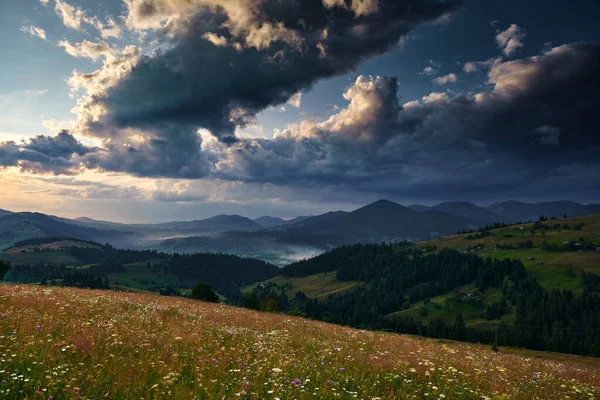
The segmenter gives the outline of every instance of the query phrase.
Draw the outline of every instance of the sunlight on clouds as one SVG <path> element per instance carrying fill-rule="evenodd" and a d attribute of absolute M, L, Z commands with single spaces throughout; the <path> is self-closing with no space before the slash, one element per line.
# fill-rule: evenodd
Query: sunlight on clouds
<path fill-rule="evenodd" d="M 0 207 L 13 211 L 28 211 L 33 210 L 68 217 L 74 217 L 89 214 L 89 201 L 98 201 L 101 208 L 108 209 L 115 207 L 115 202 L 130 200 L 143 201 L 150 198 L 152 192 L 155 188 L 154 181 L 150 179 L 141 179 L 122 174 L 110 174 L 86 171 L 80 175 L 71 177 L 46 175 L 34 175 L 22 172 L 16 167 L 0 170 Z"/>
<path fill-rule="evenodd" d="M 27 26 L 25 26 L 21 27 L 21 31 L 28 34 L 32 36 L 35 36 L 41 39 L 46 40 L 47 40 L 46 35 L 46 33 L 44 29 L 31 25 Z"/>

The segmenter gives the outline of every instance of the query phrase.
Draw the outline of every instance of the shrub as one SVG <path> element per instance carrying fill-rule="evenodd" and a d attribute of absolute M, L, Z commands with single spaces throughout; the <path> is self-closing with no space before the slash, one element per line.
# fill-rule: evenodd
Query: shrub
<path fill-rule="evenodd" d="M 217 294 L 212 289 L 211 285 L 204 283 L 198 283 L 194 289 L 193 289 L 191 297 L 194 299 L 204 301 L 206 302 L 219 303 L 219 298 Z"/>

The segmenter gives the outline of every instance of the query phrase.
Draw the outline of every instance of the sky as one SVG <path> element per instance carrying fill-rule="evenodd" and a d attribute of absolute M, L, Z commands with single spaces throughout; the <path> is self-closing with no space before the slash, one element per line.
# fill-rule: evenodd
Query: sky
<path fill-rule="evenodd" d="M 198 219 L 225 213 L 251 217 L 313 215 L 332 210 L 350 210 L 383 197 L 404 204 L 435 204 L 445 201 L 469 201 L 482 205 L 513 199 L 532 202 L 564 199 L 588 203 L 600 202 L 600 113 L 600 5 L 594 0 L 564 2 L 500 0 L 396 0 L 105 0 L 2 0 L 0 10 L 0 208 L 127 222 L 155 222 Z"/>

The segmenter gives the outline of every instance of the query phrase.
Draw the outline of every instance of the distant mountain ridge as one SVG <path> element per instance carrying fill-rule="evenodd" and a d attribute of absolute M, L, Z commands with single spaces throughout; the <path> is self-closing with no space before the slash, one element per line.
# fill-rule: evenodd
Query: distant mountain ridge
<path fill-rule="evenodd" d="M 80 226 L 76 224 L 64 222 L 69 220 L 59 220 L 47 215 L 39 213 L 22 212 L 20 213 L 11 213 L 0 217 L 0 249 L 17 242 L 38 237 L 72 237 L 87 240 L 119 242 L 125 233 L 112 230 L 103 230 L 92 227 Z"/>
<path fill-rule="evenodd" d="M 289 220 L 285 220 L 281 218 L 268 216 L 263 216 L 252 220 L 265 228 L 269 228 L 278 226 L 291 225 L 300 222 L 312 217 L 310 216 L 302 216 L 294 218 Z"/>
<path fill-rule="evenodd" d="M 289 220 L 266 216 L 254 220 L 238 215 L 218 215 L 207 219 L 188 221 L 177 221 L 154 224 L 126 224 L 95 220 L 84 217 L 72 220 L 38 213 L 14 213 L 0 209 L 0 250 L 18 241 L 38 237 L 58 236 L 92 240 L 122 248 L 141 249 L 154 249 L 170 252 L 193 252 L 200 251 L 228 253 L 259 258 L 279 263 L 283 260 L 295 260 L 304 255 L 313 255 L 340 245 L 359 243 L 378 243 L 383 241 L 422 240 L 454 234 L 458 231 L 472 229 L 496 222 L 511 222 L 536 220 L 541 216 L 562 218 L 565 214 L 570 217 L 600 213 L 600 204 L 584 205 L 568 201 L 533 203 L 509 201 L 482 207 L 469 202 L 446 202 L 433 206 L 413 205 L 406 207 L 389 200 L 380 200 L 350 212 L 344 211 L 334 211 L 310 217 L 299 217 Z"/>
<path fill-rule="evenodd" d="M 179 221 L 164 223 L 149 225 L 136 225 L 139 227 L 146 227 L 156 229 L 180 231 L 203 231 L 208 234 L 226 231 L 241 230 L 256 230 L 264 228 L 260 224 L 248 218 L 237 215 L 219 215 L 202 220 L 186 221 Z"/>
<path fill-rule="evenodd" d="M 509 222 L 526 221 L 536 219 L 543 215 L 548 218 L 553 217 L 562 217 L 566 215 L 570 217 L 588 215 L 592 213 L 589 211 L 600 205 L 590 205 L 586 206 L 575 202 L 567 201 L 546 202 L 538 203 L 525 203 L 517 201 L 508 201 L 491 205 L 487 208 L 503 216 Z"/>
<path fill-rule="evenodd" d="M 503 217 L 499 214 L 491 210 L 477 206 L 475 204 L 468 202 L 444 202 L 431 208 L 433 209 L 445 212 L 454 215 L 472 219 L 480 222 L 487 223 L 501 222 Z"/>
<path fill-rule="evenodd" d="M 523 222 L 533 220 L 537 220 L 542 215 L 548 218 L 554 217 L 561 218 L 565 215 L 569 217 L 582 216 L 600 213 L 600 204 L 593 204 L 585 205 L 570 201 L 563 201 L 532 203 L 526 203 L 512 200 L 507 202 L 496 203 L 486 207 L 478 206 L 468 202 L 445 202 L 431 207 L 415 204 L 408 207 L 414 210 L 422 212 L 429 210 L 436 209 L 453 215 L 460 216 L 477 220 L 481 223 L 506 222 L 506 223 Z"/>
<path fill-rule="evenodd" d="M 435 210 L 421 212 L 415 211 L 392 201 L 381 200 L 350 212 L 336 211 L 309 218 L 294 224 L 274 227 L 253 232 L 226 232 L 210 237 L 173 238 L 158 244 L 157 249 L 170 252 L 213 251 L 220 252 L 227 251 L 235 254 L 267 259 L 272 262 L 279 260 L 293 260 L 297 254 L 318 253 L 338 246 L 359 243 L 379 243 L 383 241 L 421 240 L 455 233 L 459 230 L 477 227 L 476 221 Z"/>

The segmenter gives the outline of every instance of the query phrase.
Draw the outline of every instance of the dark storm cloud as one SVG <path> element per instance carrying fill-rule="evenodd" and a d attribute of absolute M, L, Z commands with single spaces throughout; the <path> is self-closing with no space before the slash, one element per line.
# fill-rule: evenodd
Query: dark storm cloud
<path fill-rule="evenodd" d="M 87 168 L 126 173 L 142 177 L 174 177 L 194 179 L 207 176 L 210 171 L 214 156 L 201 150 L 201 139 L 196 129 L 180 124 L 162 124 L 153 126 L 151 130 L 145 132 L 150 138 L 140 137 L 141 141 L 124 142 L 117 140 L 108 142 L 102 150 L 88 156 L 84 161 Z"/>
<path fill-rule="evenodd" d="M 111 111 L 99 120 L 99 132 L 111 138 L 99 151 L 80 146 L 71 135 L 64 132 L 56 138 L 38 137 L 23 145 L 10 142 L 0 145 L 0 163 L 30 170 L 38 169 L 56 173 L 72 173 L 78 165 L 151 177 L 218 179 L 225 182 L 271 184 L 305 190 L 332 188 L 338 193 L 378 194 L 382 197 L 418 196 L 441 199 L 459 199 L 467 193 L 473 199 L 577 193 L 592 198 L 600 194 L 600 182 L 594 176 L 600 168 L 600 146 L 597 130 L 600 124 L 600 45 L 579 43 L 559 46 L 533 57 L 477 64 L 487 72 L 488 87 L 477 93 L 434 92 L 418 101 L 400 104 L 397 78 L 360 76 L 343 94 L 349 104 L 323 122 L 304 120 L 279 132 L 271 139 L 233 138 L 233 127 L 251 119 L 256 111 L 269 104 L 285 101 L 300 88 L 326 75 L 304 70 L 313 62 L 317 71 L 342 71 L 328 66 L 337 59 L 326 61 L 308 51 L 303 61 L 286 41 L 275 42 L 268 49 L 286 49 L 283 55 L 265 59 L 267 48 L 219 46 L 190 34 L 175 40 L 172 51 L 143 59 L 127 79 L 108 91 L 105 104 Z M 179 190 L 154 198 L 163 201 L 167 199 L 200 200 L 206 193 Z M 211 126 L 222 140 L 202 142 L 196 125 Z M 310 31 L 312 25 L 321 26 L 308 17 L 293 27 Z M 250 79 L 243 79 L 241 67 L 235 64 L 244 60 Z M 332 41 L 327 46 L 327 58 L 337 48 Z M 124 129 L 111 126 L 114 121 L 136 128 Z M 218 30 L 212 33 L 222 35 L 229 44 L 231 37 Z M 349 28 L 356 21 L 376 15 L 347 20 Z M 351 10 L 343 9 L 335 11 L 342 17 Z M 211 69 L 220 68 L 223 73 L 219 78 Z M 201 93 L 213 93 L 211 101 Z M 198 27 L 198 21 L 191 20 L 191 27 Z M 201 57 L 193 51 L 206 50 Z M 328 32 L 328 39 L 336 36 Z"/>
<path fill-rule="evenodd" d="M 487 142 L 511 146 L 526 145 L 536 142 L 539 128 L 545 126 L 557 127 L 561 133 L 559 141 L 563 149 L 579 149 L 598 146 L 598 126 L 600 126 L 600 116 L 596 111 L 600 103 L 600 76 L 596 73 L 600 68 L 600 45 L 577 43 L 556 47 L 539 56 L 496 64 L 491 68 L 488 75 L 490 84 L 494 85 L 493 91 L 480 97 L 458 98 L 450 102 L 442 104 L 440 108 L 447 107 L 458 115 L 467 115 L 476 125 L 468 131 L 467 135 Z"/>
<path fill-rule="evenodd" d="M 75 154 L 80 156 L 95 151 L 81 144 L 70 134 L 67 131 L 63 130 L 53 137 L 39 135 L 29 140 L 29 142 L 21 148 L 34 152 L 39 153 L 51 158 L 63 158 L 67 159 Z"/>
<path fill-rule="evenodd" d="M 300 1 L 282 0 L 255 2 L 259 10 L 253 14 L 254 20 L 246 26 L 235 28 L 240 23 L 227 13 L 229 5 L 218 8 L 203 7 L 205 2 L 199 0 L 197 12 L 163 29 L 172 41 L 170 50 L 142 58 L 127 77 L 96 101 L 108 109 L 105 123 L 125 127 L 149 128 L 154 124 L 167 122 L 188 124 L 207 129 L 228 144 L 234 142 L 235 127 L 244 127 L 259 112 L 270 106 L 283 104 L 298 91 L 308 89 L 318 80 L 346 73 L 368 58 L 384 53 L 397 44 L 401 37 L 422 22 L 434 20 L 455 9 L 461 3 L 456 0 L 442 2 L 430 0 L 417 2 L 409 1 L 378 2 L 369 1 L 373 6 L 354 10 L 349 3 L 316 0 Z M 168 12 L 159 0 L 142 2 L 131 12 L 141 23 Z M 236 32 L 243 29 L 243 35 Z"/>
<path fill-rule="evenodd" d="M 0 167 L 5 167 L 18 166 L 21 170 L 36 173 L 73 174 L 79 172 L 79 167 L 75 159 L 87 155 L 96 151 L 96 149 L 84 146 L 75 139 L 72 135 L 65 131 L 61 131 L 54 137 L 39 135 L 31 139 L 27 142 L 18 143 L 10 141 L 8 142 L 0 142 Z"/>
<path fill-rule="evenodd" d="M 598 138 L 600 95 L 600 46 L 593 44 L 573 44 L 554 48 L 540 56 L 490 65 L 488 78 L 492 89 L 471 95 L 461 94 L 433 93 L 417 102 L 410 102 L 401 107 L 397 101 L 395 80 L 380 78 L 373 80 L 361 77 L 344 95 L 352 103 L 327 121 L 319 124 L 308 121 L 288 129 L 273 139 L 244 140 L 228 151 L 227 161 L 220 164 L 219 174 L 229 179 L 301 185 L 343 183 L 350 190 L 387 194 L 437 193 L 440 199 L 479 190 L 487 195 L 498 195 L 512 189 L 517 193 L 555 192 L 554 186 L 559 185 L 564 190 L 600 193 L 600 184 L 585 171 L 600 169 L 600 142 Z"/>

